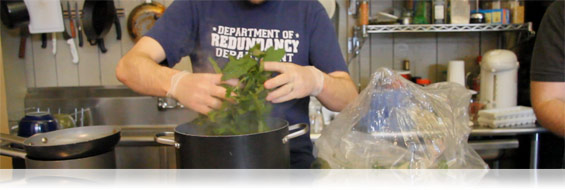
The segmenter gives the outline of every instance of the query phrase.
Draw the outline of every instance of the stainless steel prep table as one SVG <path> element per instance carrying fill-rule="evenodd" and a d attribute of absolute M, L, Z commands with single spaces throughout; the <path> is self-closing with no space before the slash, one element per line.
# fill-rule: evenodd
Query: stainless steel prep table
<path fill-rule="evenodd" d="M 505 136 L 528 135 L 532 136 L 531 142 L 530 140 L 531 145 L 530 152 L 530 169 L 538 169 L 539 151 L 539 137 L 540 133 L 548 132 L 548 130 L 538 125 L 530 125 L 528 126 L 524 126 L 512 128 L 495 128 L 497 129 L 480 127 L 481 128 L 474 128 L 469 136 Z"/>
<path fill-rule="evenodd" d="M 548 132 L 548 130 L 538 125 L 526 125 L 528 126 L 523 126 L 511 128 L 495 128 L 481 127 L 475 126 L 471 132 L 470 136 L 489 136 L 493 137 L 500 136 L 532 135 L 530 154 L 530 169 L 538 169 L 539 151 L 539 134 L 542 133 Z M 518 140 L 497 140 L 495 141 L 488 141 L 470 142 L 469 144 L 475 149 L 480 149 L 486 147 L 496 148 L 500 149 L 513 148 L 518 148 Z M 311 134 L 310 137 L 314 143 L 320 136 L 320 134 Z"/>

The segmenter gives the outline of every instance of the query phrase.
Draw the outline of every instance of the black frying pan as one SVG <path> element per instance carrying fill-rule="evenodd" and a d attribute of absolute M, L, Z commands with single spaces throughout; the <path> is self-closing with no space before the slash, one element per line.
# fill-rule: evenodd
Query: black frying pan
<path fill-rule="evenodd" d="M 30 20 L 29 14 L 28 13 L 27 8 L 23 0 L 4 0 L 0 1 L 0 18 L 5 25 L 9 28 L 16 28 L 14 27 L 25 25 L 26 27 Z"/>
<path fill-rule="evenodd" d="M 83 24 L 83 29 L 88 41 L 92 46 L 98 44 L 100 51 L 104 53 L 108 50 L 105 47 L 103 39 L 104 37 L 109 31 L 114 23 L 116 16 L 116 11 L 113 0 L 85 0 L 83 8 L 83 16 L 82 20 Z"/>
<path fill-rule="evenodd" d="M 28 138 L 24 138 L 12 135 L 0 134 L 0 140 L 24 145 L 24 147 L 28 158 L 40 160 L 62 160 L 80 158 L 92 156 L 107 152 L 113 149 L 120 139 L 120 129 L 112 126 L 93 126 L 89 127 L 81 127 L 65 129 L 44 133 L 38 133 Z M 0 150 L 0 155 L 15 156 L 8 153 L 8 151 Z"/>
<path fill-rule="evenodd" d="M 27 37 L 29 35 L 28 26 L 30 19 L 28 11 L 26 6 L 23 0 L 0 0 L 0 18 L 3 23 L 9 28 L 13 28 L 20 27 L 20 47 L 18 57 L 23 59 L 25 55 L 25 49 Z"/>

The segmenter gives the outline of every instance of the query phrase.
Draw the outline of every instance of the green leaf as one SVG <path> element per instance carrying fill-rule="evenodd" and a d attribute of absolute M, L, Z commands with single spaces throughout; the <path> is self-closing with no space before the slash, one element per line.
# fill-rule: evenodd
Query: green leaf
<path fill-rule="evenodd" d="M 260 44 L 257 44 L 249 50 L 249 54 L 253 55 L 255 57 L 260 57 L 264 56 L 265 53 L 261 51 L 261 49 Z"/>
<path fill-rule="evenodd" d="M 255 64 L 249 56 L 247 55 L 240 59 L 228 62 L 223 71 L 223 72 L 222 80 L 225 81 L 226 80 L 238 78 L 247 73 Z"/>
<path fill-rule="evenodd" d="M 213 67 L 213 68 L 217 74 L 221 74 L 222 72 L 222 71 L 215 60 L 214 60 L 210 57 L 208 58 Z"/>
<path fill-rule="evenodd" d="M 266 53 L 263 59 L 264 61 L 271 62 L 271 61 L 276 62 L 281 61 L 281 60 L 284 56 L 286 52 L 282 49 L 274 50 L 274 47 L 270 47 L 272 48 L 267 49 Z"/>
<path fill-rule="evenodd" d="M 272 47 L 263 52 L 258 44 L 249 50 L 249 53 L 238 59 L 232 56 L 228 57 L 229 61 L 221 71 L 215 61 L 210 58 L 208 59 L 217 73 L 223 73 L 222 80 L 239 79 L 240 85 L 234 87 L 226 84 L 220 85 L 226 88 L 226 95 L 231 101 L 223 100 L 221 108 L 210 112 L 207 116 L 201 115 L 196 121 L 200 123 L 207 123 L 205 130 L 213 135 L 234 135 L 260 132 L 268 130 L 269 126 L 266 126 L 265 117 L 269 116 L 272 109 L 272 105 L 267 103 L 265 99 L 270 90 L 264 89 L 263 83 L 271 77 L 272 73 L 264 70 L 264 61 L 280 61 L 285 55 L 285 50 L 276 50 Z"/>

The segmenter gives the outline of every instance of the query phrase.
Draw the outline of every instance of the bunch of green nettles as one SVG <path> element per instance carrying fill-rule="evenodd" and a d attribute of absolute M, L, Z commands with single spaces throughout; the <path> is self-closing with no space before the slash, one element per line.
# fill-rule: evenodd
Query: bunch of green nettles
<path fill-rule="evenodd" d="M 207 133 L 213 135 L 235 135 L 257 133 L 268 131 L 269 128 L 266 123 L 266 119 L 270 114 L 272 107 L 266 100 L 268 90 L 264 88 L 264 82 L 272 76 L 272 73 L 264 70 L 264 62 L 271 61 L 280 61 L 285 54 L 283 49 L 276 50 L 272 47 L 262 52 L 258 43 L 245 55 L 240 59 L 230 56 L 229 61 L 222 70 L 213 59 L 209 59 L 216 73 L 223 73 L 222 81 L 233 79 L 239 79 L 239 86 L 232 86 L 225 84 L 221 85 L 226 89 L 226 100 L 222 100 L 222 105 L 220 109 L 209 112 L 207 116 L 202 115 L 197 119 L 197 123 L 207 126 Z"/>

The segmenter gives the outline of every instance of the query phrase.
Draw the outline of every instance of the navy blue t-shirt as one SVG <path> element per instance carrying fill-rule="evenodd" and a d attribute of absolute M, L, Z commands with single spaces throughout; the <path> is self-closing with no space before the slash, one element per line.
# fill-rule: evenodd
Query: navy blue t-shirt
<path fill-rule="evenodd" d="M 267 1 L 258 5 L 252 4 L 247 1 L 218 1 L 176 0 L 169 6 L 164 14 L 146 35 L 158 41 L 165 51 L 168 65 L 172 67 L 184 56 L 190 56 L 194 72 L 201 72 L 214 73 L 211 64 L 207 61 L 209 57 L 215 59 L 222 68 L 228 61 L 228 55 L 241 57 L 258 42 L 263 49 L 271 47 L 278 49 L 285 48 L 286 54 L 282 61 L 306 66 L 312 65 L 326 73 L 337 71 L 348 71 L 339 47 L 335 30 L 325 10 L 318 1 Z M 274 105 L 272 116 L 285 119 L 291 124 L 302 123 L 309 123 L 308 110 L 309 97 L 305 97 Z M 309 135 L 304 135 L 290 141 L 291 157 L 291 164 L 293 168 L 308 168 L 314 159 L 312 152 L 312 145 Z"/>

